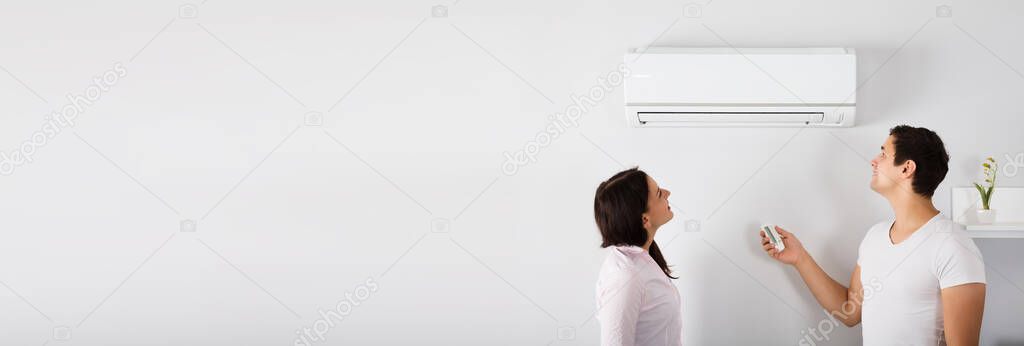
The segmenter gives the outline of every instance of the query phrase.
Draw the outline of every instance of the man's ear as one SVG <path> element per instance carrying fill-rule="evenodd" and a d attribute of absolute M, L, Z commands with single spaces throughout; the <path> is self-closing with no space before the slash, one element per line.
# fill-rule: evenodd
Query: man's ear
<path fill-rule="evenodd" d="M 903 165 L 902 171 L 901 172 L 901 176 L 904 178 L 909 178 L 913 176 L 913 175 L 916 171 L 916 163 L 912 160 L 907 160 Z"/>

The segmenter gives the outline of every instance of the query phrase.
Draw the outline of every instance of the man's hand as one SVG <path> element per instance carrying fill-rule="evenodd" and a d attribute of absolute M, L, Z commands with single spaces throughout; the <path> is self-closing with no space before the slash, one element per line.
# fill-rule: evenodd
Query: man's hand
<path fill-rule="evenodd" d="M 785 246 L 784 250 L 780 252 L 775 249 L 774 245 L 770 243 L 764 231 L 760 231 L 762 247 L 768 255 L 785 264 L 794 265 L 800 261 L 807 257 L 806 251 L 798 239 L 791 233 L 778 226 L 774 226 L 782 239 Z"/>

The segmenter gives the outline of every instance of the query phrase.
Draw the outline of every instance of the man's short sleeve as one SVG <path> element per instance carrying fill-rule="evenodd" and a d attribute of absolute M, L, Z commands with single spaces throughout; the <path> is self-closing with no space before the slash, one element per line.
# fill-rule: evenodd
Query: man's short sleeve
<path fill-rule="evenodd" d="M 939 281 L 940 288 L 944 289 L 950 287 L 970 283 L 986 283 L 985 266 L 981 253 L 971 238 L 967 236 L 965 232 L 958 230 L 950 232 L 939 233 L 944 237 L 936 255 L 935 266 L 935 273 Z"/>

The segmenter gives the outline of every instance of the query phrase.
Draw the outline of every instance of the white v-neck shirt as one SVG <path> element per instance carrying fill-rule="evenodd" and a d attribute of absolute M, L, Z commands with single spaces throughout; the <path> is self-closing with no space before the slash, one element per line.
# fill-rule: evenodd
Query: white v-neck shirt
<path fill-rule="evenodd" d="M 681 335 L 682 324 L 680 296 L 676 287 L 661 269 L 647 251 L 638 246 L 614 246 L 608 248 L 609 253 L 602 266 L 596 288 L 597 306 L 597 317 L 601 330 L 601 345 L 659 345 L 677 346 L 682 344 Z"/>
<path fill-rule="evenodd" d="M 961 226 L 939 213 L 901 243 L 893 244 L 890 237 L 890 230 L 893 220 L 878 223 L 869 230 L 860 245 L 858 263 L 865 296 L 862 308 L 863 345 L 945 345 L 941 289 L 969 283 L 986 283 L 985 266 L 980 252 Z"/>

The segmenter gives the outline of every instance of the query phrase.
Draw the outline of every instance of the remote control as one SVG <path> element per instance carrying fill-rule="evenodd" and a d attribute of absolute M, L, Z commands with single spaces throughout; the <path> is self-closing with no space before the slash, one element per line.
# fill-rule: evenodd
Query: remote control
<path fill-rule="evenodd" d="M 780 252 L 784 250 L 785 248 L 784 242 L 783 242 L 781 237 L 775 228 L 777 226 L 771 225 L 765 225 L 761 227 L 764 232 L 766 237 L 770 243 L 774 245 L 775 249 Z"/>

